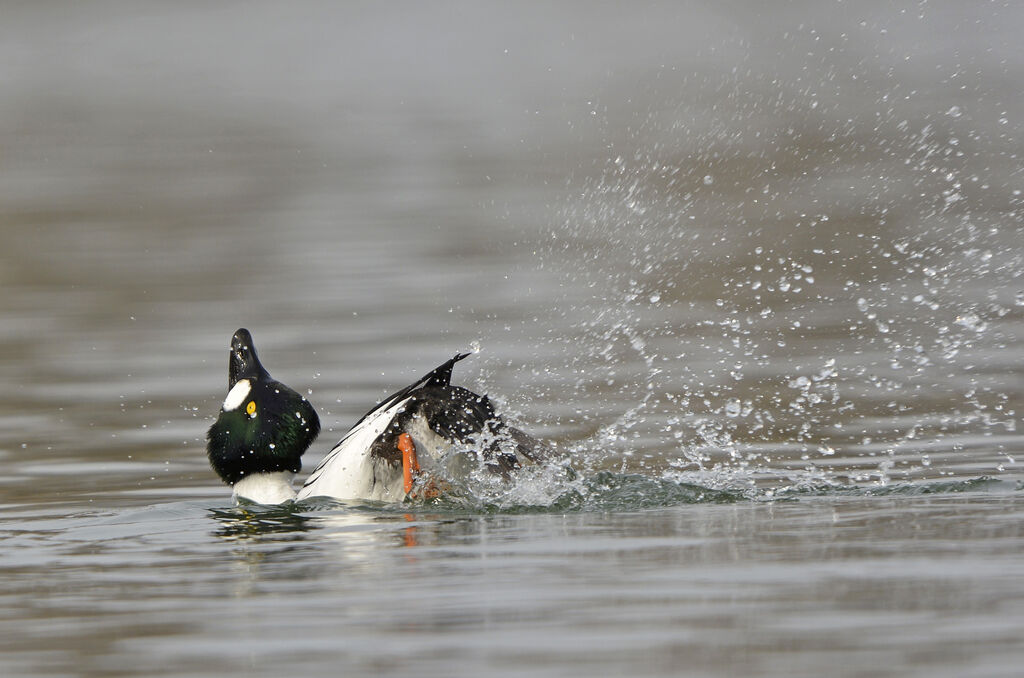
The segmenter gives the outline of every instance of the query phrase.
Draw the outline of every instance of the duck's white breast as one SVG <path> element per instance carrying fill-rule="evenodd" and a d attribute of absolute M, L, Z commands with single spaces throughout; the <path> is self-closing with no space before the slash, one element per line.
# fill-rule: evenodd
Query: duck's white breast
<path fill-rule="evenodd" d="M 270 473 L 259 473 L 244 478 L 233 485 L 233 496 L 236 502 L 241 498 L 255 503 L 269 505 L 280 504 L 295 499 L 296 494 L 291 485 L 294 474 L 290 472 L 274 472 Z"/>

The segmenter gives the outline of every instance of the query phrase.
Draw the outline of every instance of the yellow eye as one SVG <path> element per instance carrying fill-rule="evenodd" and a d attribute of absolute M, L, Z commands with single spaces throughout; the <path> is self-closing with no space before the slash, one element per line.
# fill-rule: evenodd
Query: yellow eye
<path fill-rule="evenodd" d="M 246 412 L 250 415 L 254 415 L 256 411 L 256 405 L 255 401 L 250 401 L 246 407 Z"/>

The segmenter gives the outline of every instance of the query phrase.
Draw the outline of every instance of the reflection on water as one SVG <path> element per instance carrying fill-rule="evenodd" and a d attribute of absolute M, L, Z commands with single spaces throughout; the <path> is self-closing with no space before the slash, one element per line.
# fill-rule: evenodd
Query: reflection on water
<path fill-rule="evenodd" d="M 980 3 L 684 3 L 535 8 L 486 2 L 467 7 L 309 3 L 297 12 L 274 3 L 161 8 L 120 3 L 22 3 L 4 8 L 0 29 L 0 378 L 0 506 L 0 672 L 4 675 L 124 675 L 144 666 L 169 675 L 394 674 L 531 674 L 858 675 L 1015 675 L 1021 662 L 1020 402 L 1024 402 L 1021 128 L 1021 8 Z M 226 342 L 238 326 L 252 328 L 271 372 L 311 397 L 325 426 L 307 470 L 369 405 L 460 349 L 478 343 L 483 351 L 459 366 L 455 380 L 490 395 L 527 429 L 557 444 L 575 470 L 544 469 L 510 488 L 467 487 L 446 502 L 395 507 L 313 504 L 289 508 L 233 507 L 204 460 L 203 436 L 224 392 Z"/>
<path fill-rule="evenodd" d="M 511 515 L 442 515 L 339 508 L 292 514 L 165 502 L 158 511 L 124 512 L 117 518 L 65 518 L 52 534 L 3 534 L 8 544 L 0 558 L 6 576 L 3 661 L 14 673 L 120 673 L 154 660 L 205 676 L 211 671 L 277 675 L 286 670 L 324 673 L 340 664 L 355 672 L 402 672 L 412 665 L 427 673 L 520 675 L 525 670 L 549 674 L 637 670 L 650 675 L 678 675 L 680 657 L 698 672 L 814 675 L 828 667 L 832 675 L 856 675 L 877 660 L 894 673 L 947 666 L 951 671 L 1011 676 L 1019 640 L 1014 623 L 1024 608 L 1014 582 L 1020 579 L 1021 503 L 1014 493 L 976 491 L 923 497 L 821 497 L 779 502 L 702 503 L 680 509 Z M 55 628 L 63 635 L 58 649 L 51 642 Z"/>
<path fill-rule="evenodd" d="M 308 518 L 288 508 L 254 506 L 252 507 L 240 506 L 229 509 L 211 509 L 212 515 L 219 520 L 222 526 L 216 535 L 229 540 L 244 540 L 269 534 L 286 533 L 301 533 L 308 530 Z"/>

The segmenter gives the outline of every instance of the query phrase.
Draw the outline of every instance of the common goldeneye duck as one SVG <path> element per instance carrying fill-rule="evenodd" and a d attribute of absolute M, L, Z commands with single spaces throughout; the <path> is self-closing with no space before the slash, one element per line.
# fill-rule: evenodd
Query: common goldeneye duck
<path fill-rule="evenodd" d="M 301 456 L 317 436 L 320 429 L 319 418 L 313 406 L 297 392 L 271 377 L 258 358 L 250 333 L 244 327 L 234 334 L 231 341 L 228 376 L 229 389 L 218 416 L 207 433 L 207 452 L 211 465 L 223 481 L 233 487 L 234 496 L 265 504 L 281 503 L 293 499 L 295 494 L 291 486 L 293 475 L 301 470 Z"/>
<path fill-rule="evenodd" d="M 323 497 L 345 500 L 401 501 L 410 496 L 436 496 L 445 486 L 430 479 L 430 470 L 444 461 L 446 452 L 455 445 L 472 450 L 488 470 L 506 476 L 524 464 L 548 456 L 548 445 L 507 424 L 495 410 L 487 397 L 450 383 L 454 364 L 470 355 L 459 353 L 406 388 L 387 397 L 359 419 L 314 470 L 296 496 L 290 489 L 291 476 L 282 474 L 299 470 L 299 459 L 314 439 L 319 423 L 311 405 L 286 386 L 272 380 L 256 359 L 250 333 L 242 328 L 232 338 L 232 357 L 229 369 L 229 393 L 219 417 L 209 431 L 208 450 L 211 464 L 225 482 L 234 485 L 234 496 L 261 503 L 279 503 L 292 499 Z M 249 407 L 251 389 L 231 396 L 244 375 L 235 362 L 259 366 L 255 371 L 274 384 L 275 395 L 287 392 L 300 399 L 312 416 L 304 414 L 301 419 L 312 424 L 310 437 L 297 436 L 287 412 L 295 407 L 293 401 L 284 405 L 284 414 L 272 420 L 291 427 L 291 434 L 265 438 L 265 446 L 243 445 L 235 473 L 225 473 L 220 465 L 225 456 L 220 453 L 222 420 L 237 421 L 235 413 Z M 293 462 L 288 468 L 267 469 L 262 457 L 283 458 Z M 272 407 L 286 402 L 279 398 L 269 401 Z M 240 358 L 235 346 L 246 347 Z"/>

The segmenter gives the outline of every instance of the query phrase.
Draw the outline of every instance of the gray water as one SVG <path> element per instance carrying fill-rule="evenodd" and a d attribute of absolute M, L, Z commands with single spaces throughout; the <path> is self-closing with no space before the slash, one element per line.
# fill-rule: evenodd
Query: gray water
<path fill-rule="evenodd" d="M 1024 391 L 1024 88 L 1024 7 L 989 2 L 510 4 L 9 3 L 0 7 L 0 466 L 0 676 L 442 675 L 1017 676 L 1024 661 L 1024 439 L 1019 432 Z M 565 457 L 507 486 L 481 483 L 435 504 L 236 507 L 205 461 L 204 435 L 226 391 L 226 344 L 240 326 L 252 330 L 268 370 L 312 400 L 326 429 L 305 458 L 307 472 L 366 408 L 462 349 L 478 351 L 457 369 L 456 382 L 489 394 L 518 425 L 554 443 Z"/>

